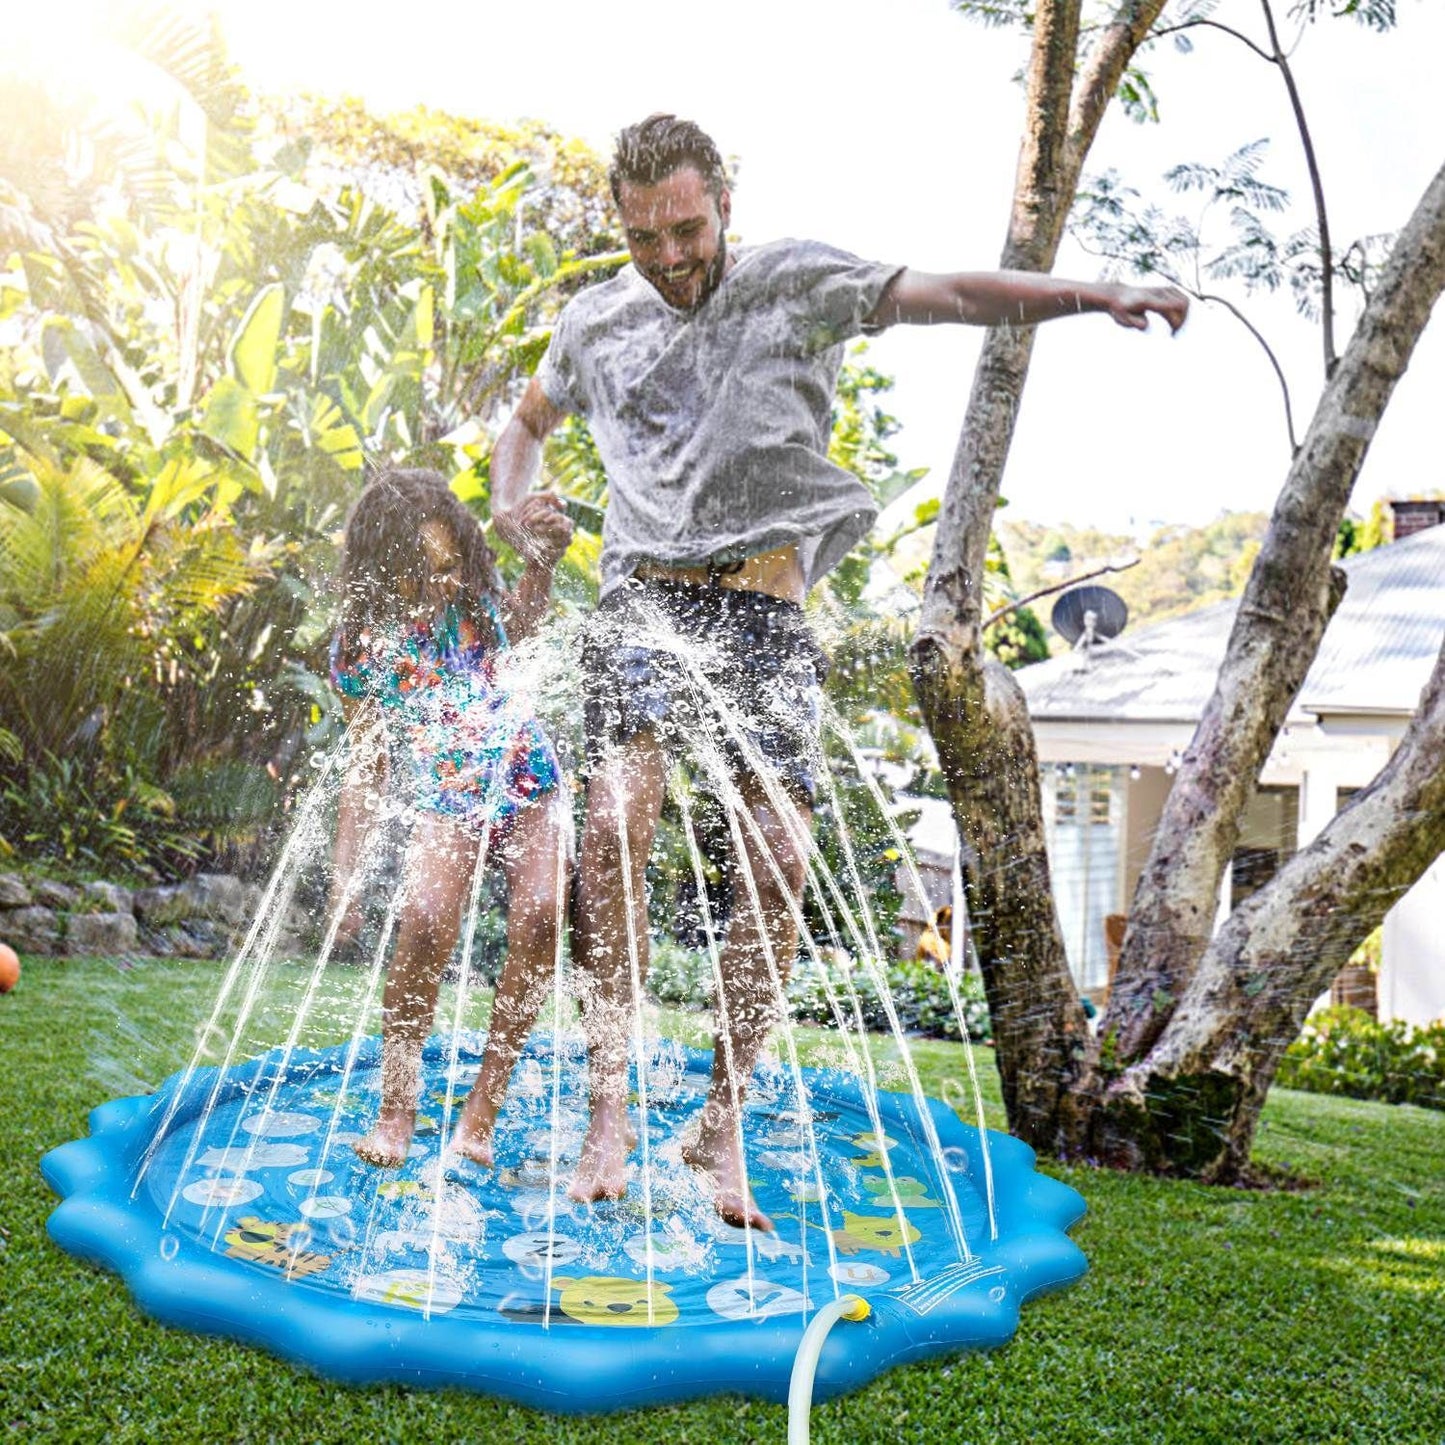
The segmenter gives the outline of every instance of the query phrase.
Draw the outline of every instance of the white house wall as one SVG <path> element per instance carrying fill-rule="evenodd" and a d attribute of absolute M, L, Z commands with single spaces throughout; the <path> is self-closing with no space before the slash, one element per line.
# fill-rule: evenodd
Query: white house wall
<path fill-rule="evenodd" d="M 1382 963 L 1377 986 L 1381 1017 L 1398 1018 L 1419 1026 L 1445 1016 L 1445 964 L 1441 944 L 1441 921 L 1445 914 L 1445 856 L 1441 857 L 1387 915 L 1383 925 Z"/>
<path fill-rule="evenodd" d="M 1126 774 L 1121 769 L 1068 764 L 1067 768 L 1045 768 L 1041 777 L 1046 839 L 1055 904 L 1071 972 L 1081 992 L 1098 992 L 1108 980 L 1108 956 L 1104 934 L 1104 918 L 1119 909 L 1123 891 L 1122 869 Z M 1060 794 L 1069 794 L 1069 808 L 1061 810 Z"/>
<path fill-rule="evenodd" d="M 1133 779 L 1127 773 L 1122 836 L 1123 851 L 1118 912 L 1126 914 L 1138 879 L 1148 858 L 1173 778 L 1162 766 L 1139 766 L 1140 777 Z"/>
<path fill-rule="evenodd" d="M 1388 760 L 1405 724 L 1398 715 L 1352 714 L 1310 718 L 1293 715 L 1261 772 L 1261 786 L 1276 791 L 1255 796 L 1243 822 L 1240 846 L 1302 847 L 1326 827 L 1348 792 L 1368 784 Z M 1053 813 L 1055 767 L 1110 767 L 1118 769 L 1120 813 L 1112 911 L 1125 912 L 1147 857 L 1173 777 L 1165 768 L 1188 748 L 1194 728 L 1184 723 L 1045 719 L 1034 721 L 1042 771 L 1046 819 Z M 1438 923 L 1445 914 L 1445 881 L 1441 862 L 1387 916 L 1383 933 L 1380 1015 L 1423 1022 L 1445 1011 L 1445 932 Z M 1075 846 L 1064 860 L 1049 836 L 1056 904 L 1064 924 L 1075 978 L 1098 973 L 1098 954 L 1089 942 L 1092 923 L 1078 921 L 1099 910 L 1098 892 L 1087 906 L 1069 893 L 1079 885 L 1081 859 Z M 1221 887 L 1219 924 L 1229 915 L 1229 873 Z"/>

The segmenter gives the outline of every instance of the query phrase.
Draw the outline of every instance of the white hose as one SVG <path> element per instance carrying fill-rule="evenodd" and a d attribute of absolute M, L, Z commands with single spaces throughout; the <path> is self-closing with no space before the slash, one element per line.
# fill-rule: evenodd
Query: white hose
<path fill-rule="evenodd" d="M 867 1301 L 856 1294 L 845 1294 L 819 1310 L 805 1331 L 796 1355 L 790 1379 L 788 1445 L 809 1445 L 809 1418 L 815 1372 L 827 1334 L 839 1317 L 861 1322 L 872 1312 Z"/>

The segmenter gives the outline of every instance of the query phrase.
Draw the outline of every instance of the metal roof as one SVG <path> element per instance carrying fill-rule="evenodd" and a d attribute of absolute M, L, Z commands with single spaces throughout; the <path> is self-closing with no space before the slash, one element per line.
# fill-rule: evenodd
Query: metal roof
<path fill-rule="evenodd" d="M 1445 640 L 1445 524 L 1341 561 L 1350 583 L 1295 704 L 1295 712 L 1412 714 Z M 1237 609 L 1236 599 L 1130 632 L 1088 654 L 1069 653 L 1018 671 L 1033 717 L 1051 719 L 1197 722 L 1212 692 Z"/>

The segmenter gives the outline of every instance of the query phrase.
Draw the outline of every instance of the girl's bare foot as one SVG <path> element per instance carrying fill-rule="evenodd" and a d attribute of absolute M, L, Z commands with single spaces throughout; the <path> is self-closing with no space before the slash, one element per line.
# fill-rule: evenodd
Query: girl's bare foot
<path fill-rule="evenodd" d="M 599 1104 L 593 1111 L 582 1149 L 578 1168 L 568 1192 L 573 1201 L 587 1203 L 602 1199 L 619 1199 L 625 1194 L 627 1185 L 627 1156 L 636 1141 L 629 1125 L 625 1105 L 620 1102 Z"/>
<path fill-rule="evenodd" d="M 735 1131 L 729 1128 L 710 1132 L 704 1129 L 693 1142 L 684 1147 L 683 1156 L 687 1163 L 710 1180 L 714 1191 L 713 1199 L 715 1211 L 724 1222 L 738 1228 L 747 1227 L 767 1232 L 774 1231 L 774 1223 L 756 1204 L 748 1186 L 744 1159 L 740 1154 Z"/>
<path fill-rule="evenodd" d="M 411 1143 L 415 1117 L 412 1111 L 391 1111 L 383 1110 L 371 1132 L 353 1146 L 357 1155 L 370 1164 L 383 1168 L 395 1168 L 404 1163 Z"/>

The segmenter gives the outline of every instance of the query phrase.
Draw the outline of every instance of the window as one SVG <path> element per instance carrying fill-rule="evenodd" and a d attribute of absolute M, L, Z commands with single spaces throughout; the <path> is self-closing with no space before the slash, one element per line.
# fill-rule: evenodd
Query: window
<path fill-rule="evenodd" d="M 1114 769 L 1086 767 L 1079 769 L 1070 766 L 1057 775 L 1054 793 L 1054 825 L 1087 824 L 1107 826 L 1113 822 Z"/>

